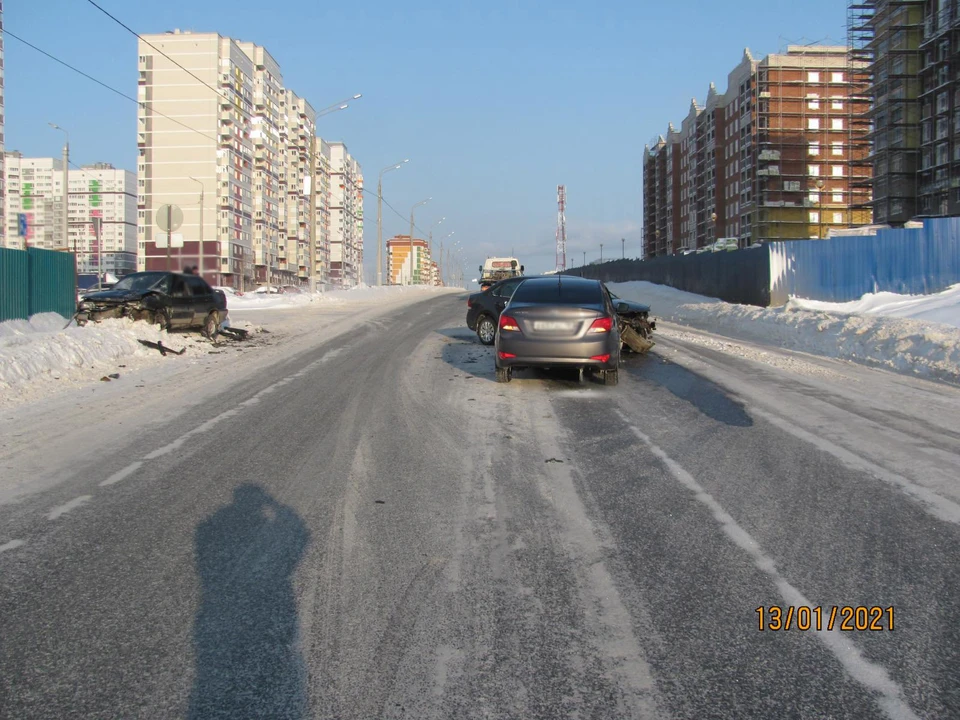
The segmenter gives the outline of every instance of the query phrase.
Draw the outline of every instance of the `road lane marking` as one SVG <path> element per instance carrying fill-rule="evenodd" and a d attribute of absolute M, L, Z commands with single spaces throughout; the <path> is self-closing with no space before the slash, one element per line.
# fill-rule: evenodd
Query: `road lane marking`
<path fill-rule="evenodd" d="M 0 545 L 0 553 L 18 548 L 24 545 L 24 541 L 16 539 Z"/>
<path fill-rule="evenodd" d="M 109 486 L 117 483 L 127 478 L 139 469 L 143 465 L 143 461 L 136 461 L 105 479 L 98 485 L 101 487 Z"/>
<path fill-rule="evenodd" d="M 48 515 L 48 520 L 54 520 L 84 504 L 93 498 L 91 495 L 82 495 L 60 506 L 53 508 Z"/>
<path fill-rule="evenodd" d="M 839 459 L 846 466 L 874 476 L 884 482 L 899 488 L 908 496 L 919 503 L 924 511 L 941 520 L 955 524 L 960 524 L 960 504 L 943 497 L 926 487 L 919 485 L 832 442 L 794 425 L 772 414 L 754 406 L 748 406 L 749 412 L 804 441 L 809 443 Z"/>
<path fill-rule="evenodd" d="M 693 493 L 696 499 L 708 508 L 727 536 L 750 556 L 758 568 L 769 576 L 786 604 L 812 606 L 817 605 L 805 597 L 800 590 L 791 585 L 778 571 L 774 559 L 766 554 L 754 538 L 736 522 L 732 516 L 683 468 L 645 434 L 631 423 L 629 418 L 621 411 L 616 410 L 626 426 L 664 464 L 673 477 Z M 904 699 L 903 689 L 892 679 L 885 668 L 867 659 L 854 644 L 849 636 L 845 637 L 839 629 L 812 631 L 840 663 L 850 676 L 868 690 L 877 694 L 876 701 L 887 717 L 893 720 L 920 720 Z"/>

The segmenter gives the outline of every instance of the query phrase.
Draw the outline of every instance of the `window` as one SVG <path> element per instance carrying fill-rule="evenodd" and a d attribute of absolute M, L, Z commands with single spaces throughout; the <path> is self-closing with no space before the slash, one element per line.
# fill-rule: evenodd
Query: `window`
<path fill-rule="evenodd" d="M 808 199 L 810 203 L 815 204 L 819 204 L 820 200 L 820 194 L 817 190 L 813 190 L 809 192 Z"/>
<path fill-rule="evenodd" d="M 844 122 L 842 118 L 835 118 L 831 120 L 831 130 L 844 130 Z"/>
<path fill-rule="evenodd" d="M 843 216 L 842 212 L 835 212 L 832 214 L 833 218 L 832 222 L 835 224 L 843 224 Z"/>
<path fill-rule="evenodd" d="M 820 130 L 820 122 L 819 118 L 808 118 L 808 130 Z"/>
<path fill-rule="evenodd" d="M 808 175 L 813 176 L 820 176 L 820 165 L 808 165 Z"/>
<path fill-rule="evenodd" d="M 843 142 L 833 142 L 831 145 L 831 149 L 832 155 L 837 156 L 843 156 Z"/>
<path fill-rule="evenodd" d="M 808 71 L 807 76 L 807 81 L 813 83 L 820 83 L 819 72 L 812 71 Z"/>
<path fill-rule="evenodd" d="M 808 213 L 810 223 L 819 223 L 819 212 L 815 211 L 812 211 Z"/>
<path fill-rule="evenodd" d="M 808 105 L 808 109 L 816 110 L 819 109 L 819 98 L 818 94 L 814 93 L 808 93 L 807 96 Z"/>
<path fill-rule="evenodd" d="M 831 105 L 832 109 L 843 110 L 843 100 L 837 97 L 833 97 L 831 101 Z"/>
<path fill-rule="evenodd" d="M 841 83 L 845 82 L 844 79 L 844 74 L 841 72 L 833 72 L 831 75 L 831 82 L 836 83 Z"/>
<path fill-rule="evenodd" d="M 843 192 L 835 190 L 832 194 L 832 203 L 843 203 L 844 199 Z"/>
<path fill-rule="evenodd" d="M 844 167 L 841 165 L 832 165 L 832 177 L 844 177 Z"/>

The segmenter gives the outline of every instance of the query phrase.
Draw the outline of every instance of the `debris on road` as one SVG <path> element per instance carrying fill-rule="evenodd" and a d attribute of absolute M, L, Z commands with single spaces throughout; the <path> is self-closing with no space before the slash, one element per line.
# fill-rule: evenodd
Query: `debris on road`
<path fill-rule="evenodd" d="M 149 340 L 139 339 L 138 342 L 144 346 L 156 349 L 164 356 L 165 356 L 169 353 L 176 355 L 182 355 L 186 352 L 186 348 L 182 348 L 178 351 L 163 345 L 162 341 L 158 341 L 155 343 Z"/>

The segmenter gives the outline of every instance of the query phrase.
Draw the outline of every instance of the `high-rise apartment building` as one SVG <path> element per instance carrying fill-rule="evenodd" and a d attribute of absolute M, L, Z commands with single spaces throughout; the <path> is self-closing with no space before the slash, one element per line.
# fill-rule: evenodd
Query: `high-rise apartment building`
<path fill-rule="evenodd" d="M 265 49 L 249 42 L 238 42 L 239 47 L 253 63 L 253 110 L 250 134 L 253 143 L 252 218 L 252 247 L 254 280 L 259 283 L 286 284 L 291 283 L 296 274 L 280 273 L 279 258 L 281 213 L 287 202 L 280 192 L 280 179 L 286 160 L 286 148 L 281 145 L 281 128 L 285 123 L 286 99 L 280 67 Z"/>
<path fill-rule="evenodd" d="M 923 65 L 924 5 L 946 7 L 947 3 L 929 3 L 924 0 L 853 0 L 848 7 L 848 37 L 852 60 L 862 67 L 851 69 L 851 75 L 860 74 L 864 88 L 860 98 L 868 128 L 871 132 L 872 192 L 871 204 L 874 222 L 899 225 L 918 215 L 918 172 L 921 167 L 921 98 L 920 72 Z M 951 99 L 946 77 L 938 76 L 942 65 L 930 63 L 932 84 L 924 95 L 925 121 L 929 124 L 928 147 L 930 155 L 924 169 L 930 171 L 928 189 L 933 191 L 940 174 L 941 191 L 947 192 L 949 180 L 946 176 L 949 157 L 941 156 L 937 165 L 936 146 L 949 136 Z M 943 119 L 941 131 L 947 134 L 934 138 L 935 118 Z M 922 209 L 925 214 L 940 209 L 939 202 L 932 202 L 938 207 Z"/>
<path fill-rule="evenodd" d="M 727 89 L 722 96 L 711 83 L 704 105 L 694 100 L 678 132 L 671 124 L 667 133 L 646 147 L 644 157 L 644 254 L 649 257 L 702 247 L 722 237 L 735 237 L 742 247 L 763 240 L 825 237 L 830 228 L 870 223 L 869 200 L 868 126 L 854 121 L 863 110 L 852 98 L 863 94 L 863 87 L 851 76 L 846 47 L 820 46 L 788 46 L 786 53 L 772 54 L 757 62 L 747 50 L 739 64 L 729 73 Z"/>
<path fill-rule="evenodd" d="M 424 283 L 429 282 L 427 269 L 432 263 L 430 256 L 429 245 L 426 240 L 415 237 L 411 243 L 410 235 L 396 235 L 386 242 L 387 252 L 388 284 L 395 285 L 420 284 L 420 268 L 424 269 Z"/>
<path fill-rule="evenodd" d="M 243 288 L 260 283 L 302 283 L 327 282 L 333 264 L 328 244 L 337 240 L 346 249 L 336 284 L 356 285 L 362 253 L 362 176 L 355 160 L 337 143 L 328 144 L 316 137 L 316 115 L 309 102 L 285 86 L 280 66 L 264 48 L 211 33 L 173 32 L 145 36 L 139 44 L 140 98 L 138 147 L 139 268 L 160 269 L 188 264 L 201 264 L 207 281 Z M 177 206 L 183 214 L 182 226 L 174 231 L 172 248 L 157 222 L 157 211 L 168 204 Z M 337 198 L 338 216 L 333 219 L 334 193 L 342 189 Z M 333 183 L 329 175 L 336 167 L 341 176 Z"/>
<path fill-rule="evenodd" d="M 340 286 L 353 286 L 358 284 L 362 276 L 363 242 L 363 178 L 360 165 L 349 153 L 345 145 L 339 142 L 330 142 L 331 184 L 330 217 L 331 222 L 329 279 L 332 284 Z"/>
<path fill-rule="evenodd" d="M 69 236 L 65 242 L 62 233 L 63 181 L 62 160 L 53 158 L 24 158 L 19 152 L 8 152 L 5 157 L 3 181 L 8 190 L 5 199 L 4 215 L 8 223 L 5 234 L 7 247 L 24 249 L 28 246 L 76 252 L 78 272 L 95 273 L 102 258 L 103 271 L 121 275 L 135 271 L 137 254 L 137 187 L 135 173 L 117 169 L 105 163 L 84 166 L 69 173 L 68 224 Z M 18 231 L 19 214 L 26 215 L 28 235 L 20 237 Z M 94 217 L 102 221 L 99 242 L 94 230 Z"/>

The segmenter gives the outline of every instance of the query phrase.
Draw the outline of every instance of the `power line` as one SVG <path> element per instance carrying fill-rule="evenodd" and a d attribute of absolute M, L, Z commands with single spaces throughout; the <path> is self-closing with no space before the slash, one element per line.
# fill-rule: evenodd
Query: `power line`
<path fill-rule="evenodd" d="M 144 37 L 92 0 L 86 0 L 93 6 L 99 10 L 105 15 L 182 70 L 206 87 L 214 92 L 219 98 L 223 99 L 227 97 L 222 91 L 206 82 L 190 70 L 168 55 L 162 50 L 148 41 Z M 346 104 L 349 100 L 358 99 L 360 95 L 356 95 L 315 112 L 315 118 L 346 108 Z M 237 110 L 243 114 L 247 119 L 253 119 L 256 115 L 237 106 Z"/>
<path fill-rule="evenodd" d="M 139 106 L 150 109 L 154 113 L 215 142 L 220 142 L 215 138 L 174 118 L 156 110 L 148 103 L 130 96 L 60 59 L 4 28 L 4 33 L 59 64 L 73 71 L 121 97 L 135 103 Z"/>
<path fill-rule="evenodd" d="M 384 199 L 382 202 L 402 220 L 407 221 L 407 218 L 397 210 Z M 370 190 L 364 188 L 360 188 L 362 192 L 377 197 L 376 193 Z M 414 224 L 414 229 L 422 234 L 426 237 L 427 234 L 423 229 L 419 227 Z"/>

